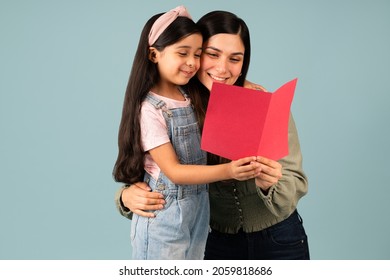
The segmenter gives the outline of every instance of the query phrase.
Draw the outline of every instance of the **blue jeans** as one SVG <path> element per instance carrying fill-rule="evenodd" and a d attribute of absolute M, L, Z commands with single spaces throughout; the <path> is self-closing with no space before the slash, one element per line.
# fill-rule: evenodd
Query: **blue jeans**
<path fill-rule="evenodd" d="M 133 214 L 131 230 L 131 238 L 133 250 L 133 259 L 147 259 L 151 260 L 160 259 L 179 259 L 184 260 L 203 259 L 205 246 L 208 232 L 209 218 L 209 210 L 208 185 L 183 186 L 179 186 L 175 189 L 171 188 L 161 189 L 163 185 L 159 185 L 160 189 L 158 191 L 164 194 L 166 202 L 164 209 L 155 211 L 155 218 L 146 218 Z M 149 186 L 156 186 L 152 178 Z"/>
<path fill-rule="evenodd" d="M 212 230 L 209 234 L 206 247 L 205 259 L 214 260 L 230 259 L 235 260 L 244 259 L 265 260 L 306 260 L 310 259 L 307 238 L 303 225 L 302 219 L 296 210 L 285 220 L 275 225 L 260 231 L 251 233 L 246 233 L 241 230 L 236 234 L 225 234 Z"/>

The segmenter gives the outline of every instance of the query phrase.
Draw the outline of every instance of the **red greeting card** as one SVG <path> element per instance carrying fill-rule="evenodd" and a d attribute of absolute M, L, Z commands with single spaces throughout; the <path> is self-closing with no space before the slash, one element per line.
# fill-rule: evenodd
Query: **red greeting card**
<path fill-rule="evenodd" d="M 261 156 L 276 160 L 288 155 L 288 126 L 290 113 L 290 109 L 295 90 L 297 79 L 288 82 L 272 93 L 235 86 L 218 83 L 214 83 L 212 87 L 203 130 L 202 135 L 201 148 L 211 153 L 233 160 L 248 156 Z"/>

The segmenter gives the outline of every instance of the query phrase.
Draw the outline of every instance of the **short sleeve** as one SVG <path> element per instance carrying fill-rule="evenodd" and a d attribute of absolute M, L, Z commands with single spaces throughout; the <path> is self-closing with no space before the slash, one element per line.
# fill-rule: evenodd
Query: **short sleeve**
<path fill-rule="evenodd" d="M 140 122 L 141 132 L 141 140 L 143 148 L 145 152 L 150 150 L 163 144 L 170 142 L 170 140 L 167 131 L 167 126 L 163 115 L 161 110 L 157 110 L 153 105 L 148 102 L 143 102 L 141 110 Z"/>

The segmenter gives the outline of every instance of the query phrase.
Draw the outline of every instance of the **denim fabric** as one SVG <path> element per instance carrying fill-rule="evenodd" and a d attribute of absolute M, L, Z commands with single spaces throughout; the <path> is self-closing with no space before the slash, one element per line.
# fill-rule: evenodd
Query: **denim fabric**
<path fill-rule="evenodd" d="M 155 211 L 155 218 L 146 218 L 134 214 L 132 222 L 131 235 L 133 250 L 133 259 L 203 259 L 205 246 L 207 238 L 209 221 L 209 208 L 208 185 L 175 185 L 161 171 L 157 181 L 146 172 L 144 180 L 154 191 L 162 193 L 166 201 L 164 209 Z M 162 109 L 166 121 L 171 142 L 182 164 L 207 164 L 206 153 L 200 149 L 200 134 L 195 115 L 191 107 L 167 109 L 164 102 L 149 94 L 147 100 L 153 104 L 157 109 Z"/>
<path fill-rule="evenodd" d="M 241 230 L 236 234 L 229 234 L 223 233 L 213 230 L 209 234 L 206 247 L 205 259 L 212 259 L 216 260 L 229 259 L 238 259 L 277 260 L 306 260 L 310 259 L 307 238 L 303 225 L 303 221 L 297 211 L 294 211 L 288 218 L 281 222 L 263 230 L 250 233 L 246 233 Z"/>

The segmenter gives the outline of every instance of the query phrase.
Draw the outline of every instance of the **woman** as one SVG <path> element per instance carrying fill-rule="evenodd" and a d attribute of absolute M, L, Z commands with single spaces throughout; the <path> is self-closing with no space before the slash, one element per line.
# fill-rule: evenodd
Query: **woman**
<path fill-rule="evenodd" d="M 205 259 L 309 259 L 309 251 L 306 234 L 300 217 L 296 209 L 299 199 L 307 193 L 307 179 L 302 168 L 302 159 L 296 127 L 292 116 L 290 116 L 289 129 L 289 155 L 278 161 L 261 158 L 262 171 L 258 178 L 240 182 L 235 180 L 224 181 L 210 184 L 210 206 L 211 212 L 210 229 L 205 252 Z M 218 82 L 243 86 L 249 66 L 250 58 L 250 40 L 248 28 L 242 20 L 233 14 L 222 11 L 214 11 L 203 16 L 197 23 L 201 29 L 204 42 L 200 68 L 197 74 L 197 79 L 193 79 L 189 85 L 189 91 L 196 108 L 204 108 L 197 110 L 199 123 L 202 125 L 210 89 L 213 82 Z M 116 201 L 118 208 L 123 215 L 130 218 L 132 212 L 152 218 L 154 214 L 147 211 L 160 209 L 164 208 L 164 201 L 161 195 L 149 191 L 149 187 L 142 183 L 137 183 L 130 186 L 124 186 L 116 193 Z M 224 160 L 211 155 L 209 159 L 209 164 L 219 163 Z M 246 82 L 245 87 L 262 88 Z"/>

